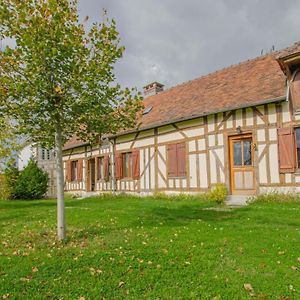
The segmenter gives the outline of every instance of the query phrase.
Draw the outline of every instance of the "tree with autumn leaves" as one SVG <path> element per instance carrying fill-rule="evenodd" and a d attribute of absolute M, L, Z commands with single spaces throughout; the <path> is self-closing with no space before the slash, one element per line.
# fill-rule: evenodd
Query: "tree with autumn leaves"
<path fill-rule="evenodd" d="M 15 0 L 0 0 L 0 39 L 12 39 L 14 46 L 5 48 L 0 54 L 0 113 L 8 118 L 16 120 L 19 134 L 23 134 L 32 141 L 47 147 L 56 149 L 57 188 L 58 240 L 65 238 L 64 194 L 64 186 L 62 148 L 65 142 L 75 134 L 79 139 L 94 142 L 103 134 L 112 133 L 134 126 L 137 112 L 141 109 L 141 95 L 134 89 L 123 88 L 115 82 L 114 65 L 122 56 L 124 49 L 119 43 L 119 36 L 115 21 L 108 19 L 105 12 L 101 23 L 95 23 L 87 30 L 85 24 L 79 22 L 79 18 L 76 0 L 29 0 L 25 1 Z"/>
<path fill-rule="evenodd" d="M 13 121 L 6 117 L 0 114 L 0 171 L 4 169 L 6 165 L 6 162 L 10 162 L 8 161 L 13 158 L 14 152 L 18 150 L 20 145 L 17 141 L 16 138 L 15 131 L 15 127 Z"/>

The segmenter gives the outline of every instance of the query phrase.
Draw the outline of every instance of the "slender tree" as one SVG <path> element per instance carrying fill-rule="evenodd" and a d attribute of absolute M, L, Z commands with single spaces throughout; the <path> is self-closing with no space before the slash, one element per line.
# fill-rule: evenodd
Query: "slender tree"
<path fill-rule="evenodd" d="M 101 23 L 93 23 L 88 31 L 85 25 L 86 19 L 80 24 L 77 8 L 77 0 L 0 0 L 0 39 L 11 39 L 16 46 L 6 47 L 0 55 L 0 112 L 17 120 L 19 132 L 27 135 L 31 140 L 44 146 L 56 148 L 58 236 L 59 241 L 65 237 L 64 196 L 64 186 L 62 148 L 65 142 L 75 134 L 79 139 L 94 141 L 101 134 L 111 133 L 134 126 L 136 113 L 140 110 L 141 97 L 134 89 L 122 88 L 115 82 L 114 65 L 122 56 L 124 49 L 119 43 L 119 36 L 114 19 L 109 21 L 105 12 Z"/>

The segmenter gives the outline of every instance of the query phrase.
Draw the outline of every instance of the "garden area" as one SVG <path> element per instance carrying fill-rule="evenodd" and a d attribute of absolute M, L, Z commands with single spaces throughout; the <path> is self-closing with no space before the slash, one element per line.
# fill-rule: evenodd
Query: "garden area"
<path fill-rule="evenodd" d="M 155 197 L 109 196 L 80 199 L 66 199 L 67 239 L 63 242 L 56 242 L 56 200 L 12 201 L 0 200 L 0 298 L 7 299 L 190 299 L 300 299 L 300 202 L 290 200 L 286 203 L 271 201 L 258 201 L 242 208 L 230 208 L 202 198 L 182 197 L 169 198 L 159 195 Z"/>

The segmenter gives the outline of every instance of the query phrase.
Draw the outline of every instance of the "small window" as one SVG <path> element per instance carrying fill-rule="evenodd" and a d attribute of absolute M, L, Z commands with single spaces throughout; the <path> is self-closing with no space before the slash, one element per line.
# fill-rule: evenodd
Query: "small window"
<path fill-rule="evenodd" d="M 45 160 L 45 149 L 43 148 L 41 152 L 42 152 L 42 160 Z"/>
<path fill-rule="evenodd" d="M 97 173 L 98 171 L 97 175 L 97 179 L 104 179 L 104 157 L 98 157 L 98 161 L 97 164 L 98 168 Z"/>
<path fill-rule="evenodd" d="M 77 161 L 72 161 L 71 164 L 71 181 L 77 181 L 78 178 L 77 177 L 78 171 L 77 173 L 78 165 L 78 161 L 76 160 Z"/>
<path fill-rule="evenodd" d="M 131 178 L 132 176 L 132 153 L 130 152 L 128 153 L 124 153 L 122 154 L 123 168 L 123 178 Z"/>
<path fill-rule="evenodd" d="M 151 106 L 149 106 L 145 108 L 142 114 L 144 115 L 150 113 L 153 107 Z"/>
<path fill-rule="evenodd" d="M 297 166 L 299 170 L 300 168 L 300 128 L 295 128 L 296 142 L 297 158 Z"/>
<path fill-rule="evenodd" d="M 50 160 L 51 156 L 51 154 L 50 150 L 47 150 L 47 160 Z"/>

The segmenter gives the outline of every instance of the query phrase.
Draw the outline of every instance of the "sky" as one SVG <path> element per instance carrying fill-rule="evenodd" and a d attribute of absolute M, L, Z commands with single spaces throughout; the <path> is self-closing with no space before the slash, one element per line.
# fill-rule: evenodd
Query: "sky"
<path fill-rule="evenodd" d="M 165 84 L 166 88 L 194 79 L 217 70 L 260 55 L 262 50 L 266 53 L 274 46 L 278 50 L 291 45 L 295 42 L 300 40 L 300 0 L 213 0 L 79 0 L 79 9 L 82 20 L 87 14 L 90 18 L 88 22 L 101 21 L 102 10 L 107 9 L 109 18 L 115 18 L 120 34 L 121 42 L 126 48 L 123 58 L 116 64 L 116 74 L 118 82 L 123 86 L 137 87 L 140 91 L 145 84 L 155 81 Z"/>

